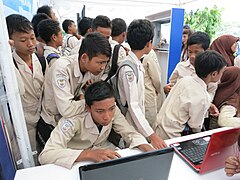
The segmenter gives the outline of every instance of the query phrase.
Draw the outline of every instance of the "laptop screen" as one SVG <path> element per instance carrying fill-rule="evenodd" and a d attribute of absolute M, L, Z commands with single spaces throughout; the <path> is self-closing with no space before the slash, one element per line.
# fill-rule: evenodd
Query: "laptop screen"
<path fill-rule="evenodd" d="M 165 149 L 148 152 L 142 153 L 135 155 L 121 158 L 102 162 L 98 163 L 91 164 L 79 167 L 80 180 L 134 180 L 164 180 L 168 179 L 168 177 L 174 152 L 172 148 L 165 148 Z"/>

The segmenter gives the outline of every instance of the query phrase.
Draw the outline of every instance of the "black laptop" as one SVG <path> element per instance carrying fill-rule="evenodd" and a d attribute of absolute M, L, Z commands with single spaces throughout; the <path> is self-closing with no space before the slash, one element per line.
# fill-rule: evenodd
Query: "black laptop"
<path fill-rule="evenodd" d="M 98 163 L 90 164 L 79 167 L 80 180 L 167 180 L 168 178 L 174 152 L 173 148 L 164 148 L 166 149 L 157 150 L 149 152 L 141 153 L 136 155 L 124 157 L 117 159 L 102 162 Z"/>

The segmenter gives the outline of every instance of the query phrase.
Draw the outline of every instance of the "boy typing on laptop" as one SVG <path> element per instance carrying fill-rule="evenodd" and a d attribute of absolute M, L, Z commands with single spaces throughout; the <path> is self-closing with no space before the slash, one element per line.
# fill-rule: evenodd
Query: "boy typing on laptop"
<path fill-rule="evenodd" d="M 74 162 L 83 161 L 92 161 L 96 162 L 119 158 L 120 156 L 117 152 L 113 151 L 117 148 L 107 140 L 112 127 L 115 131 L 121 135 L 126 143 L 130 144 L 130 148 L 137 147 L 143 151 L 150 151 L 154 149 L 147 143 L 146 139 L 131 126 L 129 124 L 116 106 L 114 95 L 114 91 L 111 86 L 111 85 L 106 82 L 96 82 L 88 87 L 85 93 L 86 106 L 87 112 L 83 112 L 82 114 L 69 118 L 62 118 L 56 127 L 52 132 L 51 135 L 39 157 L 40 164 L 44 164 L 53 163 L 67 168 L 71 168 Z"/>

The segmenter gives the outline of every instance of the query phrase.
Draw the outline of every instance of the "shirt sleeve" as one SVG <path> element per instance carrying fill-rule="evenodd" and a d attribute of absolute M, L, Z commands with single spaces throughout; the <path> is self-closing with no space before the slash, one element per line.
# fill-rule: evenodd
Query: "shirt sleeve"
<path fill-rule="evenodd" d="M 148 144 L 148 143 L 144 137 L 139 133 L 136 131 L 134 127 L 130 125 L 123 115 L 121 113 L 118 107 L 116 107 L 116 110 L 115 115 L 113 121 L 113 126 L 114 130 L 122 136 L 124 140 L 127 144 L 130 144 L 130 147 L 128 148 L 133 148 L 138 146 L 142 144 Z"/>
<path fill-rule="evenodd" d="M 177 84 L 176 83 L 179 77 L 178 68 L 178 64 L 173 71 L 169 79 L 169 82 L 173 84 Z"/>
<path fill-rule="evenodd" d="M 147 65 L 147 69 L 153 85 L 157 93 L 161 93 L 162 90 L 160 89 L 162 88 L 161 83 L 161 72 L 159 63 L 157 62 L 153 59 L 154 57 L 153 58 L 148 60 Z M 150 57 L 152 57 L 151 55 Z"/>
<path fill-rule="evenodd" d="M 56 127 L 52 132 L 50 137 L 45 146 L 44 150 L 40 153 L 39 158 L 40 165 L 41 164 L 54 164 L 65 167 L 69 169 L 70 169 L 76 160 L 77 158 L 83 150 L 70 149 L 68 148 L 67 147 L 68 142 L 72 139 L 77 131 L 77 129 L 78 125 L 74 124 L 72 121 L 68 120 L 63 120 L 59 122 L 59 123 Z"/>
<path fill-rule="evenodd" d="M 224 127 L 239 127 L 240 125 L 240 117 L 236 117 L 237 110 L 236 109 L 236 108 L 230 105 L 225 105 L 220 109 L 220 113 L 218 118 L 218 122 L 219 126 Z"/>
<path fill-rule="evenodd" d="M 71 117 L 81 113 L 85 110 L 85 100 L 79 100 L 77 101 L 73 100 L 74 96 L 75 95 L 71 93 L 71 87 L 69 74 L 66 69 L 62 68 L 58 66 L 58 68 L 55 68 L 56 66 L 52 69 L 53 73 L 52 79 L 53 93 L 58 110 L 60 114 L 64 117 Z"/>
<path fill-rule="evenodd" d="M 120 71 L 119 77 L 121 77 L 123 82 L 123 90 L 126 97 L 126 99 L 128 106 L 128 110 L 130 114 L 132 119 L 136 126 L 138 130 L 143 136 L 148 137 L 155 132 L 153 130 L 150 126 L 147 120 L 146 119 L 144 114 L 140 107 L 140 103 L 138 98 L 139 96 L 138 91 L 138 87 L 136 77 L 133 71 L 130 67 L 123 67 Z M 144 92 L 141 94 L 144 95 Z"/>
<path fill-rule="evenodd" d="M 78 41 L 78 40 L 75 36 L 71 36 L 70 38 L 69 36 L 68 42 L 68 46 L 72 49 L 77 45 Z"/>
<path fill-rule="evenodd" d="M 202 128 L 203 122 L 205 117 L 205 113 L 206 113 L 210 105 L 205 98 L 206 97 L 202 94 L 197 95 L 190 92 L 193 91 L 194 91 L 194 89 L 188 88 L 189 89 L 184 92 L 184 95 L 181 95 L 181 105 L 185 111 L 186 112 L 188 112 L 189 116 L 188 125 L 192 128 L 193 132 L 200 132 Z"/>

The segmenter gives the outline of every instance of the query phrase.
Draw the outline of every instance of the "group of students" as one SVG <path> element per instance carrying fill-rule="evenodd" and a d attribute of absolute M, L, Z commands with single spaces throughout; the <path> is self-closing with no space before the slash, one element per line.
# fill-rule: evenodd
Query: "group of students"
<path fill-rule="evenodd" d="M 219 116 L 219 111 L 226 111 L 223 116 L 230 114 L 228 109 L 232 109 L 231 113 L 232 119 L 239 111 L 239 68 L 227 67 L 227 63 L 224 57 L 216 51 L 208 50 L 210 43 L 210 36 L 203 32 L 196 32 L 189 36 L 187 43 L 188 60 L 179 62 L 169 79 L 170 83 L 163 88 L 160 76 L 160 67 L 155 53 L 152 49 L 152 42 L 154 34 L 154 27 L 150 21 L 141 19 L 132 21 L 127 29 L 125 21 L 117 17 L 111 21 L 108 17 L 100 15 L 93 19 L 84 17 L 78 24 L 78 30 L 82 37 L 77 34 L 76 25 L 72 20 L 63 21 L 63 29 L 67 33 L 63 39 L 61 28 L 50 7 L 44 6 L 38 9 L 41 19 L 38 14 L 33 17 L 32 23 L 26 18 L 20 15 L 9 15 L 6 19 L 10 39 L 14 41 L 13 50 L 13 59 L 15 63 L 19 89 L 32 150 L 37 151 L 38 159 L 41 164 L 52 163 L 71 168 L 74 162 L 89 160 L 97 162 L 121 157 L 115 150 L 119 144 L 110 143 L 109 137 L 113 131 L 121 136 L 123 141 L 121 146 L 130 148 L 137 147 L 143 151 L 149 151 L 166 147 L 164 140 L 192 133 L 201 132 L 205 118 L 209 113 L 214 116 Z M 128 109 L 124 116 L 115 103 L 115 90 L 109 83 L 105 81 L 113 67 L 113 55 L 117 45 L 123 43 L 126 38 L 130 48 L 120 46 L 118 50 L 117 62 L 120 67 L 118 75 L 117 89 L 119 92 L 121 104 Z M 128 65 L 121 67 L 126 60 L 134 63 L 135 69 Z M 44 56 L 45 64 L 40 60 L 42 55 Z M 44 9 L 48 9 L 48 13 L 42 14 Z M 165 94 L 168 94 L 166 100 L 163 101 Z M 36 37 L 39 42 L 37 47 Z M 217 93 L 221 98 L 216 98 Z"/>

